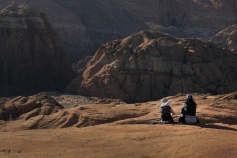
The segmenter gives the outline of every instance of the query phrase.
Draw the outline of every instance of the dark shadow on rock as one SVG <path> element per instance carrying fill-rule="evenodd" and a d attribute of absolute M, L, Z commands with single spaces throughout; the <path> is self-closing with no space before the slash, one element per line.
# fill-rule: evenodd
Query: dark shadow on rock
<path fill-rule="evenodd" d="M 217 121 L 210 120 L 206 119 L 200 118 L 199 119 L 201 123 L 193 124 L 185 124 L 187 125 L 200 126 L 198 127 L 205 128 L 209 128 L 222 130 L 226 130 L 237 131 L 237 129 L 235 128 L 228 127 L 215 124 L 216 123 L 220 123 L 228 125 L 237 125 L 237 120 L 236 122 L 237 118 L 236 120 L 234 117 L 226 117 L 221 119 L 219 118 L 218 117 Z"/>
<path fill-rule="evenodd" d="M 209 128 L 223 130 L 237 131 L 237 129 L 229 127 L 217 125 L 212 123 L 208 124 L 198 123 L 200 124 L 186 124 L 189 125 L 198 126 L 202 128 Z"/>
<path fill-rule="evenodd" d="M 203 128 L 209 128 L 223 130 L 237 131 L 237 129 L 235 128 L 228 127 L 215 124 L 213 123 L 221 123 L 229 125 L 235 125 L 237 124 L 236 121 L 237 119 L 235 119 L 232 117 L 228 118 L 226 118 L 218 122 L 219 121 L 215 121 L 199 118 L 198 118 L 200 121 L 200 123 L 192 124 L 180 124 L 182 125 L 193 126 L 197 126 Z M 156 121 L 151 119 L 151 120 L 133 122 L 129 122 L 129 124 L 149 124 L 153 125 L 158 124 L 162 124 L 161 122 L 156 120 Z M 174 124 L 180 125 L 176 122 Z"/>
<path fill-rule="evenodd" d="M 232 125 L 237 125 L 237 113 L 235 114 L 231 114 L 228 116 L 211 116 L 203 114 L 197 118 L 201 118 L 200 119 L 203 124 L 204 122 L 207 123 L 220 123 Z M 212 119 L 207 119 L 210 118 Z"/>

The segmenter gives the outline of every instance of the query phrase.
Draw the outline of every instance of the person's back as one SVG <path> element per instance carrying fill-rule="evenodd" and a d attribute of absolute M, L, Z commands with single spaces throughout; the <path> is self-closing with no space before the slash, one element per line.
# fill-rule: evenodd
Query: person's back
<path fill-rule="evenodd" d="M 172 109 L 169 104 L 170 104 L 171 100 L 168 100 L 165 98 L 161 100 L 161 104 L 162 103 L 160 107 L 160 111 L 161 115 L 162 123 L 174 123 L 173 119 L 171 115 L 172 114 L 174 115 L 175 114 L 173 110 Z"/>
<path fill-rule="evenodd" d="M 179 118 L 179 122 L 184 123 L 199 123 L 199 121 L 196 116 L 196 111 L 197 105 L 193 99 L 191 94 L 189 94 L 186 96 L 186 100 L 181 111 L 181 117 Z"/>
<path fill-rule="evenodd" d="M 168 104 L 168 106 L 161 106 L 160 109 L 161 115 L 169 115 L 171 112 L 171 108 Z"/>
<path fill-rule="evenodd" d="M 188 103 L 184 103 L 184 105 L 185 115 L 196 116 L 196 104 L 193 102 L 186 102 Z"/>

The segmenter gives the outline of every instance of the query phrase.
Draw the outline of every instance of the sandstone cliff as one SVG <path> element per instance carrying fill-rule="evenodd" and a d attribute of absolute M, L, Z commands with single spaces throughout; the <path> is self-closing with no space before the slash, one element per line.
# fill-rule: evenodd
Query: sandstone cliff
<path fill-rule="evenodd" d="M 83 80 L 83 73 L 86 68 L 87 63 L 91 60 L 93 56 L 88 56 L 82 59 L 78 62 L 73 64 L 72 67 L 73 70 L 77 73 L 76 78 L 73 79 L 67 86 L 65 90 L 66 91 L 70 93 L 75 93 L 76 95 L 77 91 L 75 87 L 78 87 L 78 84 L 82 82 Z"/>
<path fill-rule="evenodd" d="M 237 78 L 237 54 L 218 48 L 213 44 L 209 42 L 204 42 L 193 39 L 177 39 L 157 32 L 143 31 L 132 35 L 124 39 L 112 41 L 105 44 L 99 48 L 93 58 L 88 63 L 83 75 L 83 80 L 80 86 L 78 86 L 78 93 L 83 95 L 123 99 L 129 101 L 143 101 L 157 99 L 169 95 L 175 95 L 178 93 L 191 93 L 195 92 L 204 93 L 211 93 L 215 94 L 231 92 L 236 90 L 237 86 L 236 80 Z"/>
<path fill-rule="evenodd" d="M 31 5 L 39 11 L 45 12 L 53 26 L 58 33 L 63 42 L 65 51 L 69 54 L 72 62 L 77 62 L 79 58 L 90 55 L 94 55 L 99 46 L 106 42 L 111 40 L 123 38 L 139 31 L 148 29 L 152 29 L 166 32 L 171 35 L 182 37 L 191 37 L 208 39 L 221 30 L 236 23 L 237 7 L 237 0 L 145 0 L 89 0 L 82 0 L 78 1 L 70 0 L 18 0 L 14 3 L 20 3 L 24 2 Z M 1 0 L 0 4 L 4 4 L 9 3 L 9 0 Z"/>
<path fill-rule="evenodd" d="M 72 78 L 72 70 L 68 66 L 66 57 L 61 46 L 57 35 L 47 20 L 46 16 L 42 13 L 36 13 L 33 9 L 26 5 L 14 6 L 15 5 L 10 5 L 0 11 L 0 82 L 1 94 L 13 94 L 19 89 L 20 92 L 25 91 L 34 91 L 51 90 L 63 88 Z"/>
<path fill-rule="evenodd" d="M 213 37 L 209 40 L 212 42 L 219 46 L 219 47 L 230 50 L 230 51 L 237 52 L 237 25 L 233 25 L 229 27 L 224 30 L 223 30 L 218 33 Z"/>

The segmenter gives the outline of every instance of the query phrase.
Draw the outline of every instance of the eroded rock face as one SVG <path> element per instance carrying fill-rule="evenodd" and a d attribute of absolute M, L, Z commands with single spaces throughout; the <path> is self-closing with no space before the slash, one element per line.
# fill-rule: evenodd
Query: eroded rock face
<path fill-rule="evenodd" d="M 77 90 L 74 88 L 78 86 L 78 83 L 81 83 L 83 79 L 82 74 L 83 76 L 83 73 L 86 68 L 87 63 L 91 60 L 93 56 L 88 56 L 82 59 L 78 62 L 72 65 L 73 70 L 77 73 L 76 78 L 73 79 L 67 86 L 65 90 L 70 93 L 75 93 L 76 95 L 77 91 Z"/>
<path fill-rule="evenodd" d="M 218 46 L 222 48 L 227 49 L 234 52 L 237 52 L 237 25 L 233 25 L 229 27 L 224 30 L 223 30 L 218 33 L 212 38 L 209 40 L 214 43 Z"/>
<path fill-rule="evenodd" d="M 225 28 L 233 24 L 235 25 L 237 12 L 236 13 L 237 4 L 235 0 L 222 1 L 218 0 L 150 0 L 146 1 L 142 0 L 106 0 L 102 1 L 100 0 L 90 1 L 84 0 L 75 2 L 73 1 L 56 0 L 57 3 L 72 11 L 77 18 L 77 31 L 74 31 L 74 34 L 78 34 L 80 31 L 80 35 L 76 37 L 62 36 L 62 37 L 66 44 L 67 50 L 73 50 L 68 48 L 73 46 L 74 47 L 80 43 L 80 47 L 77 48 L 77 51 L 82 54 L 79 56 L 93 55 L 100 45 L 111 40 L 123 38 L 139 31 L 149 29 L 163 31 L 173 36 L 177 37 L 177 31 L 172 31 L 170 27 L 176 28 L 173 30 L 180 30 L 179 37 L 208 39 L 216 33 Z M 66 34 L 73 31 L 74 26 L 70 27 L 55 25 L 55 28 L 62 30 L 59 32 Z M 164 29 L 158 29 L 160 24 Z"/>
<path fill-rule="evenodd" d="M 13 119 L 15 119 L 22 116 L 22 115 L 27 113 L 27 116 L 26 114 L 25 119 L 40 115 L 49 115 L 59 111 L 60 110 L 65 108 L 59 104 L 55 99 L 45 94 L 41 93 L 38 94 L 33 96 L 27 97 L 19 96 L 12 99 L 10 99 L 2 103 L 1 102 L 0 116 L 0 120 L 5 120 L 5 121 Z"/>
<path fill-rule="evenodd" d="M 83 80 L 80 86 L 78 86 L 78 93 L 83 95 L 92 96 L 123 99 L 129 101 L 145 101 L 159 98 L 170 95 L 175 95 L 178 93 L 191 93 L 195 92 L 204 93 L 211 93 L 215 94 L 231 92 L 236 90 L 237 86 L 236 80 L 237 78 L 237 58 L 236 54 L 216 47 L 214 44 L 193 39 L 179 39 L 156 32 L 146 31 L 142 31 L 121 40 L 117 40 L 109 42 L 100 47 L 90 62 L 88 63 L 83 75 Z"/>
<path fill-rule="evenodd" d="M 84 0 L 77 1 L 73 0 L 49 0 L 45 1 L 39 0 L 18 0 L 14 3 L 21 3 L 23 2 L 31 5 L 35 8 L 46 13 L 50 21 L 62 40 L 66 51 L 71 56 L 71 61 L 76 62 L 83 57 L 94 54 L 98 47 L 104 43 L 111 40 L 123 38 L 139 31 L 147 29 L 152 29 L 166 32 L 173 36 L 188 37 L 201 38 L 208 39 L 221 30 L 236 23 L 237 0 L 145 0 L 91 0 L 92 1 Z M 9 3 L 9 0 L 0 0 L 1 5 Z"/>
<path fill-rule="evenodd" d="M 46 17 L 43 13 L 37 13 L 30 7 L 26 5 L 14 6 L 15 5 L 10 5 L 0 11 L 0 83 L 1 95 L 7 94 L 14 95 L 15 89 L 22 89 L 22 91 L 37 91 L 59 89 L 63 88 L 72 78 L 73 74 L 67 63 L 67 59 L 61 46 L 57 35 L 49 23 Z"/>

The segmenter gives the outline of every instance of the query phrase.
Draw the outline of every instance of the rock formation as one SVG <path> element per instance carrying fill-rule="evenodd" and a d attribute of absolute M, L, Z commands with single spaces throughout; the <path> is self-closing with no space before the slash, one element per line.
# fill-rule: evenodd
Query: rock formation
<path fill-rule="evenodd" d="M 237 25 L 233 25 L 229 27 L 224 30 L 221 31 L 215 35 L 215 36 L 210 39 L 210 41 L 214 43 L 218 46 L 222 48 L 227 49 L 234 52 L 237 52 Z"/>
<path fill-rule="evenodd" d="M 67 86 L 65 90 L 70 93 L 75 93 L 75 94 L 77 93 L 75 87 L 77 87 L 79 82 L 80 83 L 81 83 L 83 79 L 82 74 L 83 76 L 83 73 L 86 68 L 87 63 L 91 60 L 93 56 L 86 56 L 86 57 L 82 59 L 78 62 L 73 64 L 72 66 L 73 70 L 77 73 L 76 78 L 73 79 Z"/>
<path fill-rule="evenodd" d="M 118 100 L 105 99 L 100 101 L 97 103 L 86 103 L 78 97 L 77 100 L 70 100 L 71 96 L 64 96 L 64 98 L 71 106 L 67 108 L 63 108 L 57 101 L 60 101 L 42 93 L 28 97 L 23 97 L 21 96 L 9 99 L 1 100 L 0 98 L 0 131 L 12 131 L 26 129 L 50 129 L 72 127 L 80 127 L 93 126 L 101 124 L 112 124 L 113 129 L 115 125 L 124 124 L 128 125 L 135 124 L 149 124 L 152 122 L 156 122 L 160 121 L 159 110 L 158 112 L 157 108 L 161 100 L 148 102 L 132 104 L 127 104 Z M 237 92 L 233 93 L 213 96 L 209 94 L 194 94 L 193 96 L 198 104 L 197 116 L 201 119 L 202 127 L 207 123 L 206 127 L 211 123 L 219 123 L 232 125 L 236 125 L 236 120 L 237 116 L 236 114 Z M 176 113 L 179 113 L 185 97 L 184 93 L 174 96 L 167 97 L 173 101 L 172 105 L 173 109 Z M 178 120 L 178 115 L 172 117 L 176 120 Z M 77 102 L 78 104 L 73 104 Z"/>
<path fill-rule="evenodd" d="M 49 23 L 44 13 L 37 13 L 30 7 L 26 5 L 20 5 L 18 6 L 10 5 L 0 11 L 0 83 L 1 95 L 8 94 L 10 95 L 19 90 L 19 92 L 26 91 L 34 91 L 32 92 L 47 90 L 55 90 L 63 88 L 71 80 L 73 75 L 72 70 L 68 66 L 66 57 L 61 46 L 57 35 Z"/>
<path fill-rule="evenodd" d="M 64 108 L 64 107 L 59 104 L 56 100 L 45 94 L 41 93 L 36 95 L 28 97 L 19 96 L 1 103 L 0 115 L 0 120 L 5 120 L 5 121 L 18 118 L 19 117 L 24 114 L 29 113 L 25 119 L 27 120 L 27 117 L 32 117 L 40 115 L 49 115 L 58 111 Z"/>
<path fill-rule="evenodd" d="M 100 104 L 79 105 L 66 109 L 59 104 L 55 99 L 43 93 L 38 94 L 33 96 L 28 97 L 24 97 L 20 96 L 0 102 L 0 125 L 9 123 L 10 122 L 17 122 L 14 128 L 34 129 L 51 128 L 63 128 L 72 126 L 77 127 L 83 127 L 87 126 L 100 124 L 113 122 L 125 119 L 140 117 L 154 111 L 147 105 L 142 108 L 142 110 L 138 110 L 140 108 L 135 106 L 137 105 L 126 106 L 126 114 L 123 107 L 116 107 L 115 103 L 118 104 L 125 104 L 122 102 L 109 102 L 109 100 L 105 103 L 102 99 Z M 73 105 L 73 102 L 70 103 Z M 137 109 L 135 112 L 134 109 Z"/>
<path fill-rule="evenodd" d="M 218 94 L 231 92 L 236 90 L 237 86 L 236 80 L 237 78 L 237 55 L 229 51 L 226 51 L 217 47 L 212 42 L 203 42 L 199 40 L 191 39 L 179 39 L 156 32 L 148 31 L 142 31 L 121 40 L 115 40 L 107 43 L 100 47 L 92 59 L 88 63 L 83 75 L 83 80 L 80 86 L 78 86 L 78 93 L 83 95 L 92 96 L 123 99 L 131 102 L 152 100 L 170 95 L 175 95 L 179 93 L 193 93 L 193 92 Z"/>
<path fill-rule="evenodd" d="M 79 72 L 83 71 L 87 64 L 93 57 L 94 56 L 86 56 L 86 57 L 82 59 L 78 62 L 73 64 L 72 67 L 73 70 Z"/>
<path fill-rule="evenodd" d="M 111 40 L 123 38 L 139 31 L 147 29 L 153 29 L 167 32 L 173 36 L 177 36 L 178 31 L 170 31 L 170 26 L 175 30 L 180 30 L 181 36 L 208 39 L 221 30 L 236 23 L 237 7 L 237 0 L 145 0 L 95 0 L 91 1 L 85 0 L 76 1 L 72 0 L 49 0 L 45 1 L 39 0 L 18 0 L 14 3 L 20 3 L 24 2 L 31 5 L 39 11 L 45 12 L 56 31 L 57 31 L 63 42 L 64 48 L 70 57 L 72 62 L 76 62 L 84 56 L 93 55 L 100 45 Z M 0 4 L 4 4 L 9 3 L 9 0 L 1 0 Z M 163 29 L 159 29 L 159 25 L 163 27 Z"/>

